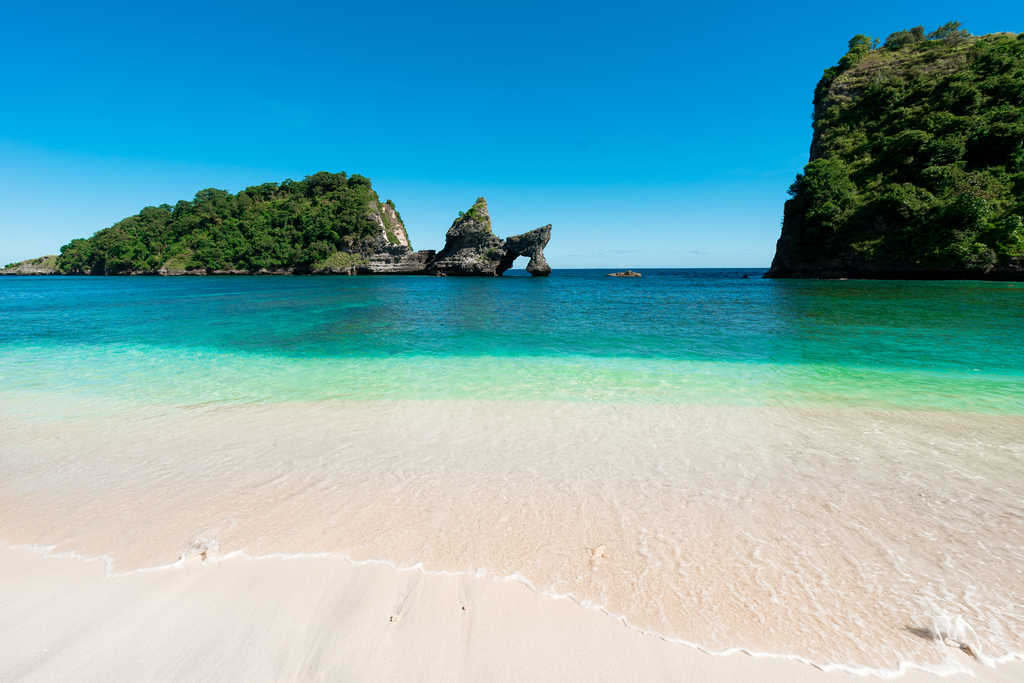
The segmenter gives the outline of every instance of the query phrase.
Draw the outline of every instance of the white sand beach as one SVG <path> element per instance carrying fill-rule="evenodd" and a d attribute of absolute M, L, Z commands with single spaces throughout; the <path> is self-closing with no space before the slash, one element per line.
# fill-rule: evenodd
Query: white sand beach
<path fill-rule="evenodd" d="M 0 551 L 0 681 L 193 681 L 216 680 L 279 681 L 320 680 L 415 681 L 690 681 L 840 682 L 857 679 L 848 673 L 826 672 L 801 662 L 737 654 L 717 657 L 626 627 L 619 620 L 569 601 L 546 598 L 517 583 L 462 576 L 433 576 L 328 558 L 231 560 L 107 578 L 103 562 L 67 558 L 43 558 L 37 550 L 4 549 Z M 964 653 L 955 655 L 968 672 L 945 680 L 1018 681 L 1024 677 L 1024 663 L 1005 664 L 995 669 L 980 666 Z M 934 675 L 911 671 L 899 679 L 908 683 L 940 680 Z"/>
<path fill-rule="evenodd" d="M 814 408 L 421 401 L 291 403 L 180 408 L 65 401 L 47 410 L 26 395 L 2 406 L 0 474 L 0 680 L 836 680 L 856 674 L 933 679 L 936 673 L 971 675 L 983 680 L 1020 680 L 1022 560 L 1021 417 L 951 413 Z"/>

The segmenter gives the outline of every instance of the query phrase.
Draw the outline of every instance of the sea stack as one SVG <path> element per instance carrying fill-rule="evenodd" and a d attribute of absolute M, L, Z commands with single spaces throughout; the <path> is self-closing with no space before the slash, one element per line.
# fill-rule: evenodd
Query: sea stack
<path fill-rule="evenodd" d="M 460 213 L 446 233 L 445 247 L 438 253 L 428 268 L 433 271 L 453 275 L 498 275 L 497 269 L 505 252 L 503 242 L 493 232 L 486 199 L 480 196 L 467 211 Z"/>
<path fill-rule="evenodd" d="M 551 270 L 542 251 L 551 238 L 551 224 L 502 240 L 493 233 L 487 202 L 484 197 L 479 197 L 468 211 L 460 213 L 448 230 L 444 249 L 438 253 L 428 267 L 430 271 L 453 275 L 483 275 L 498 276 L 511 267 L 517 257 L 526 255 L 530 260 L 525 269 L 534 276 L 548 276 Z"/>

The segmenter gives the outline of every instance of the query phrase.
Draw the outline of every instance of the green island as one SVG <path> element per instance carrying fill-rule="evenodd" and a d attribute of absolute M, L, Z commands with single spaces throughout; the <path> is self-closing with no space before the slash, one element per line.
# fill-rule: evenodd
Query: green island
<path fill-rule="evenodd" d="M 60 274 L 152 274 L 286 272 L 304 273 L 346 271 L 361 261 L 362 253 L 378 249 L 382 245 L 410 246 L 406 230 L 393 202 L 379 199 L 369 179 L 357 174 L 318 172 L 300 181 L 288 180 L 249 187 L 236 194 L 213 188 L 198 191 L 193 200 L 147 207 L 86 239 L 76 239 L 62 247 L 53 267 Z"/>
<path fill-rule="evenodd" d="M 862 35 L 854 36 L 838 64 L 826 70 L 815 91 L 813 133 L 809 162 L 791 187 L 784 213 L 782 232 L 768 277 L 965 278 L 1024 279 L 1024 34 L 1003 33 L 972 37 L 953 21 L 928 34 L 921 26 L 891 34 L 884 42 Z"/>
<path fill-rule="evenodd" d="M 543 251 L 551 236 L 550 224 L 503 240 L 494 234 L 486 200 L 480 196 L 467 211 L 461 211 L 446 234 L 445 249 L 413 251 L 402 219 L 391 199 L 381 202 L 369 178 L 356 174 L 318 172 L 300 181 L 289 180 L 249 187 L 235 194 L 211 188 L 198 191 L 193 200 L 147 207 L 88 238 L 71 240 L 58 254 L 12 263 L 0 270 L 0 275 L 92 275 L 377 274 L 501 276 L 521 255 L 529 259 L 525 269 L 533 276 L 547 276 L 551 271 Z"/>

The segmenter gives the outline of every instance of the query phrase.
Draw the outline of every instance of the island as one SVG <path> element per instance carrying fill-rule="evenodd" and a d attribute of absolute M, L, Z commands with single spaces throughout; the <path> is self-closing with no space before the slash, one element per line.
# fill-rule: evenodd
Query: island
<path fill-rule="evenodd" d="M 952 21 L 927 35 L 921 26 L 891 34 L 883 43 L 860 34 L 849 41 L 849 49 L 836 66 L 826 69 L 814 93 L 813 136 L 808 164 L 790 188 L 774 259 L 767 277 L 1024 280 L 1024 34 L 1002 33 L 973 37 Z"/>
<path fill-rule="evenodd" d="M 543 252 L 551 237 L 551 224 L 500 240 L 493 231 L 487 203 L 483 196 L 456 218 L 447 233 L 444 249 L 413 251 L 403 220 L 391 200 L 381 201 L 368 178 L 355 174 L 320 172 L 299 180 L 253 186 L 234 194 L 218 189 L 200 190 L 193 200 L 147 207 L 86 239 L 76 239 L 61 248 L 59 254 L 13 263 L 0 270 L 0 275 L 166 275 L 277 274 L 399 274 L 501 276 L 520 255 L 529 259 L 526 269 L 532 276 L 546 276 L 552 272 Z"/>

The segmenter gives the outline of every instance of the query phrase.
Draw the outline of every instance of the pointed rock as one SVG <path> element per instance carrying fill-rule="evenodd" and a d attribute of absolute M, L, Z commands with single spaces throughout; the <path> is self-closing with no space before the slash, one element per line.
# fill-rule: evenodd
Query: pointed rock
<path fill-rule="evenodd" d="M 436 256 L 432 264 L 432 269 L 438 272 L 454 275 L 496 275 L 498 266 L 504 253 L 502 241 L 493 233 L 486 200 L 480 196 L 469 210 L 460 214 L 447 232 L 445 246 Z"/>

